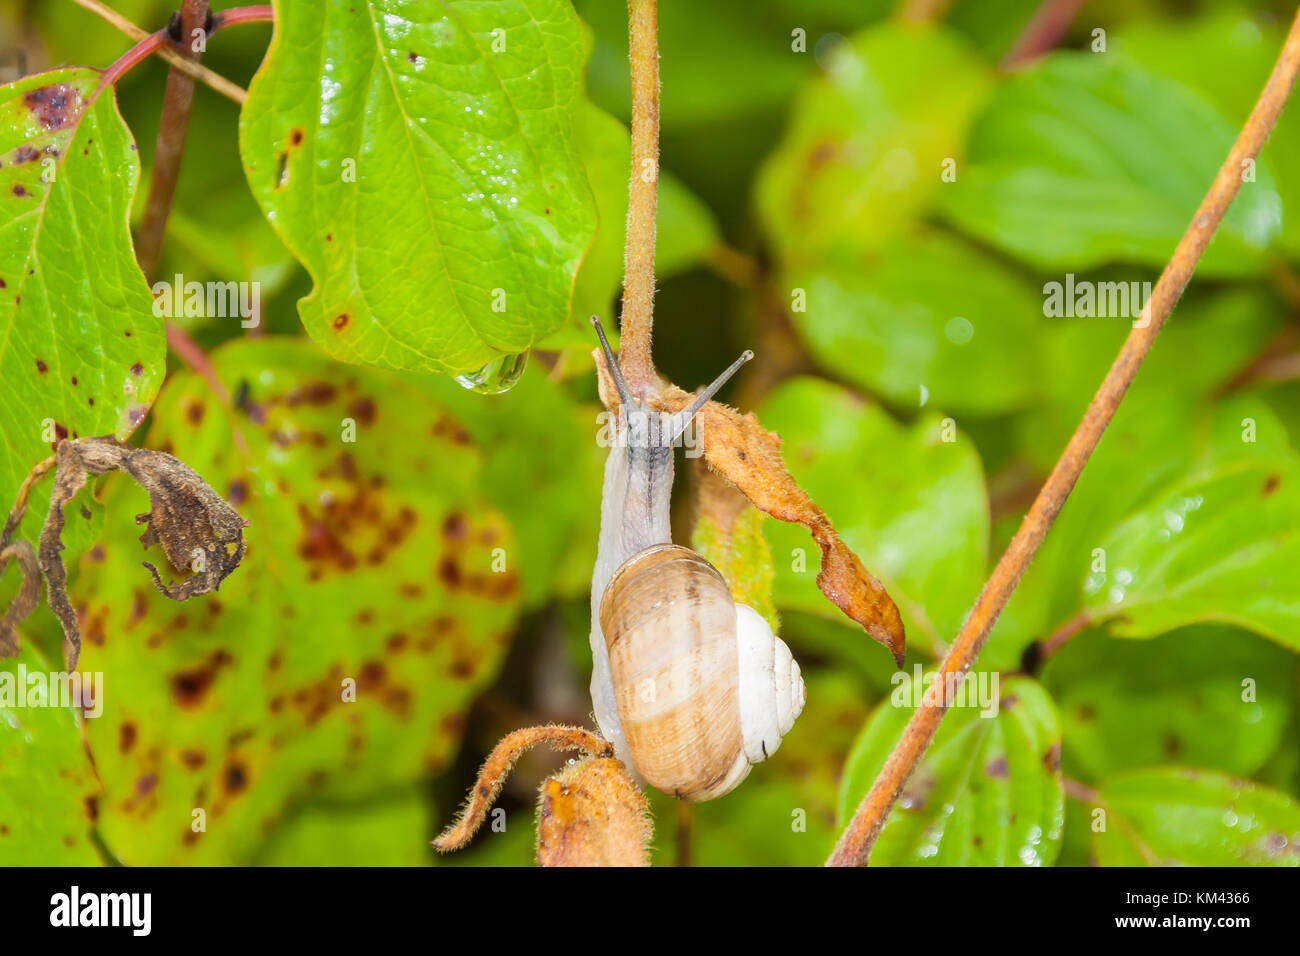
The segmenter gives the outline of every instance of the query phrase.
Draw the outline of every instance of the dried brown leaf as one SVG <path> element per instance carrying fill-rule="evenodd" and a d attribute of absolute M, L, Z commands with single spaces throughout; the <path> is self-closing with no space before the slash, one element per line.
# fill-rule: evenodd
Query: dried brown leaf
<path fill-rule="evenodd" d="M 881 583 L 869 573 L 855 553 L 841 540 L 829 519 L 787 471 L 780 452 L 781 437 L 765 430 L 753 414 L 743 415 L 717 402 L 708 402 L 698 415 L 700 443 L 707 463 L 740 490 L 759 509 L 780 520 L 806 525 L 822 552 L 822 561 L 817 583 L 824 594 L 849 617 L 861 624 L 871 637 L 887 647 L 901 667 L 905 644 L 904 626 L 897 608 Z M 688 405 L 693 396 L 678 388 L 670 386 L 656 403 L 662 410 L 676 412 Z"/>
<path fill-rule="evenodd" d="M 613 758 L 589 758 L 572 765 L 544 781 L 539 797 L 537 858 L 540 866 L 649 866 L 649 844 L 652 834 L 647 802 L 621 762 Z"/>
<path fill-rule="evenodd" d="M 10 559 L 15 559 L 22 575 L 21 587 L 0 621 L 0 658 L 15 657 L 19 654 L 20 646 L 17 628 L 38 604 L 40 585 L 40 571 L 36 553 L 29 541 L 19 540 L 7 546 L 0 553 L 0 575 L 2 575 Z"/>
<path fill-rule="evenodd" d="M 46 520 L 40 535 L 37 563 L 47 582 L 47 599 L 64 631 L 64 653 L 69 671 L 76 667 L 80 651 L 79 624 L 67 595 L 66 572 L 61 556 L 65 506 L 85 485 L 89 477 L 117 470 L 126 471 L 150 493 L 151 512 L 135 520 L 149 525 L 141 539 L 145 547 L 159 544 L 173 569 L 180 573 L 193 572 L 179 585 L 166 586 L 154 566 L 144 561 L 159 591 L 178 601 L 219 589 L 220 583 L 237 567 L 244 553 L 243 528 L 249 524 L 190 468 L 169 454 L 136 448 L 110 436 L 59 442 L 53 461 L 56 473 Z M 40 463 L 24 483 L 4 530 L 2 546 L 6 546 L 24 513 L 30 485 L 49 470 L 49 461 Z M 11 607 L 4 620 L 22 609 Z M 14 604 L 25 599 L 21 592 Z"/>

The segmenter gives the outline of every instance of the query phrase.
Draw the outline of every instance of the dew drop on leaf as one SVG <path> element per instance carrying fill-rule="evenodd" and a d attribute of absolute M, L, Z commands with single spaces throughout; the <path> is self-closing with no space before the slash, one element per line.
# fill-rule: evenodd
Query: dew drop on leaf
<path fill-rule="evenodd" d="M 520 379 L 526 367 L 529 352 L 505 355 L 483 366 L 474 372 L 457 376 L 456 380 L 463 388 L 484 394 L 499 394 L 510 390 Z"/>

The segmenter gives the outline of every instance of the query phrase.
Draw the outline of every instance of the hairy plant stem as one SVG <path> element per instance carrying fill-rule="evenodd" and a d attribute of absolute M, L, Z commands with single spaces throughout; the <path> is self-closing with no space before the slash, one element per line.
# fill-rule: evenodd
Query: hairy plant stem
<path fill-rule="evenodd" d="M 629 24 L 632 114 L 631 123 L 631 167 L 625 253 L 625 270 L 619 362 L 623 375 L 634 394 L 657 390 L 658 382 L 652 359 L 654 276 L 659 148 L 659 81 L 657 35 L 657 0 L 629 0 Z"/>
<path fill-rule="evenodd" d="M 1300 13 L 1299 9 L 1273 70 L 1248 119 L 1154 289 L 1141 323 L 1133 328 L 1061 456 L 979 596 L 939 671 L 940 680 L 970 670 L 993 626 L 1080 475 L 1158 333 L 1191 278 L 1196 265 L 1242 183 L 1243 164 L 1258 154 L 1291 92 L 1300 68 Z M 827 865 L 865 865 L 880 831 L 907 780 L 919 762 L 946 712 L 943 700 L 918 707 L 835 848 Z"/>

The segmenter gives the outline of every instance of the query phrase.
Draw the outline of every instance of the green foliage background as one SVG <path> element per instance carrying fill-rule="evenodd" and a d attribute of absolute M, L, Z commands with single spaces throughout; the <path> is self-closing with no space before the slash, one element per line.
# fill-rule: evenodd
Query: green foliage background
<path fill-rule="evenodd" d="M 115 477 L 69 511 L 69 564 L 86 643 L 81 669 L 105 672 L 104 715 L 0 706 L 0 863 L 491 865 L 532 861 L 536 786 L 561 758 L 529 754 L 504 791 L 505 829 L 487 829 L 466 853 L 436 861 L 427 848 L 502 733 L 542 721 L 588 722 L 587 588 L 597 535 L 601 460 L 588 314 L 616 315 L 629 160 L 626 8 L 604 0 L 504 0 L 499 4 L 280 0 L 280 28 L 245 26 L 215 36 L 203 62 L 251 90 L 244 110 L 200 86 L 159 279 L 260 282 L 266 338 L 248 338 L 236 319 L 177 318 L 208 351 L 233 405 L 168 358 L 130 249 L 126 215 L 140 217 L 166 68 L 144 62 L 80 126 L 52 140 L 62 158 L 53 184 L 14 154 L 35 135 L 22 96 L 46 83 L 94 84 L 78 70 L 0 88 L 1 502 L 48 449 L 46 417 L 75 434 L 127 433 L 152 402 L 135 440 L 180 456 L 250 518 L 248 558 L 218 594 L 178 606 L 147 586 L 132 523 L 143 493 Z M 663 373 L 689 389 L 749 346 L 760 358 L 725 396 L 783 436 L 787 464 L 898 602 L 910 638 L 904 673 L 819 595 L 814 546 L 802 528 L 765 521 L 745 553 L 770 562 L 771 602 L 808 681 L 808 707 L 778 753 L 729 796 L 696 809 L 692 861 L 708 865 L 821 863 L 911 714 L 906 693 L 943 653 L 1128 331 L 1126 318 L 1044 316 L 1045 282 L 1154 282 L 1249 110 L 1281 44 L 1287 5 L 1098 0 L 1086 6 L 1059 51 L 1010 74 L 998 65 L 1034 11 L 1033 0 L 955 3 L 940 25 L 903 24 L 884 0 L 661 3 L 662 147 L 655 358 Z M 1246 373 L 1261 355 L 1295 351 L 1300 295 L 1300 112 L 1291 105 L 976 667 L 999 682 L 997 718 L 954 709 L 890 819 L 872 861 L 881 864 L 1300 864 L 1300 384 Z M 72 2 L 0 0 L 0 68 L 107 67 L 130 43 Z M 531 347 L 539 351 L 515 388 L 489 397 L 460 388 L 451 377 Z M 44 609 L 27 622 L 23 654 L 0 669 L 47 669 L 57 657 L 57 623 Z M 655 794 L 656 863 L 673 862 L 675 807 Z M 152 30 L 171 12 L 156 0 L 116 0 L 115 9 Z M 1044 662 L 1039 641 L 1078 620 L 1083 631 Z M 756 282 L 735 267 L 738 249 L 762 267 Z M 22 533 L 33 538 L 45 500 L 38 493 Z M 357 680 L 356 703 L 337 699 L 345 677 Z"/>

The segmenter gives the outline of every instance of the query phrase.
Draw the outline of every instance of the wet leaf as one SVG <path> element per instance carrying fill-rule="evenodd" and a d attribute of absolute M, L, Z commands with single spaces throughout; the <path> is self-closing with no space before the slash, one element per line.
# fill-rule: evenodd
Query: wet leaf
<path fill-rule="evenodd" d="M 1009 866 L 1051 866 L 1060 848 L 1064 816 L 1064 794 L 1060 769 L 1061 725 L 1054 702 L 1038 683 L 1026 678 L 1002 679 L 995 716 L 976 706 L 958 706 L 950 710 L 887 820 L 872 854 L 872 865 Z M 875 779 L 913 712 L 912 695 L 927 693 L 928 677 L 917 685 L 912 675 L 902 676 L 901 682 L 868 722 L 846 764 L 839 806 L 839 824 L 846 824 Z M 970 672 L 971 682 L 982 676 L 991 699 L 993 687 L 989 673 Z"/>
<path fill-rule="evenodd" d="M 1168 769 L 1136 772 L 1110 780 L 1099 792 L 1105 814 L 1106 829 L 1093 835 L 1094 855 L 1101 866 L 1185 865 L 1190 866 L 1300 866 L 1300 804 L 1279 792 L 1238 779 L 1187 769 Z"/>
<path fill-rule="evenodd" d="M 607 757 L 594 757 L 572 764 L 542 783 L 538 807 L 538 865 L 547 867 L 598 866 L 649 866 L 649 842 L 653 832 L 645 796 L 638 788 L 620 761 Z"/>
<path fill-rule="evenodd" d="M 1105 554 L 1105 570 L 1091 572 L 1084 585 L 1086 612 L 1095 620 L 1116 619 L 1111 631 L 1124 636 L 1152 636 L 1189 623 L 1206 620 L 1227 621 L 1253 630 L 1300 650 L 1300 493 L 1300 468 L 1294 458 L 1226 463 L 1205 474 L 1189 477 L 1161 491 L 1098 541 Z"/>
<path fill-rule="evenodd" d="M 468 373 L 503 355 L 523 352 L 566 320 L 575 273 L 595 229 L 594 205 L 577 149 L 574 128 L 584 57 L 578 22 L 567 0 L 484 4 L 454 0 L 435 10 L 414 0 L 278 1 L 272 49 L 252 83 L 241 118 L 241 148 L 250 184 L 264 211 L 316 282 L 314 293 L 298 305 L 307 332 L 331 354 L 345 361 L 424 371 Z"/>
<path fill-rule="evenodd" d="M 1042 680 L 1056 700 L 1062 716 L 1065 740 L 1064 767 L 1067 776 L 1088 782 L 1103 780 L 1125 771 L 1178 763 L 1239 775 L 1253 775 L 1272 756 L 1295 721 L 1296 660 L 1287 650 L 1246 632 L 1222 626 L 1197 625 L 1142 642 L 1115 640 L 1095 631 L 1076 636 L 1049 660 Z"/>
<path fill-rule="evenodd" d="M 987 415 L 1026 406 L 1040 393 L 1042 301 L 1033 287 L 1006 266 L 959 239 L 936 232 L 898 239 L 876 257 L 791 275 L 782 285 L 806 293 L 805 308 L 790 315 L 818 363 L 849 383 L 871 390 L 892 402 L 909 407 L 931 403 L 938 408 Z"/>
<path fill-rule="evenodd" d="M 766 233 L 785 269 L 853 261 L 861 254 L 885 248 L 933 202 L 937 193 L 952 186 L 941 179 L 945 160 L 962 161 L 966 127 L 990 87 L 989 71 L 958 38 L 940 28 L 894 21 L 861 32 L 829 53 L 825 72 L 808 82 L 797 100 L 784 139 L 764 164 L 757 186 L 757 208 Z"/>
<path fill-rule="evenodd" d="M 838 523 L 847 546 L 860 554 L 898 604 L 914 644 L 935 651 L 953 638 L 983 581 L 989 530 L 988 504 L 979 459 L 971 442 L 951 425 L 951 441 L 944 441 L 946 423 L 930 414 L 909 428 L 896 424 L 885 412 L 846 390 L 817 379 L 801 378 L 784 383 L 770 394 L 759 411 L 765 424 L 783 437 L 786 459 L 797 481 Z M 777 575 L 774 592 L 778 607 L 826 613 L 814 587 L 804 539 L 789 528 L 770 523 L 764 528 L 771 545 Z"/>
<path fill-rule="evenodd" d="M 8 450 L 0 459 L 0 509 L 7 513 L 25 476 L 64 437 L 110 434 L 124 437 L 142 420 L 165 373 L 163 321 L 154 315 L 151 294 L 135 260 L 127 221 L 140 170 L 135 145 L 109 90 L 92 104 L 88 101 L 100 74 L 86 69 L 60 69 L 0 87 L 0 376 L 0 443 Z M 92 505 L 87 494 L 69 524 L 67 545 L 78 552 L 93 539 Z M 44 515 L 50 491 L 44 485 L 35 490 L 30 511 Z M 35 540 L 34 525 L 23 528 L 23 536 Z"/>
<path fill-rule="evenodd" d="M 109 690 L 103 718 L 90 726 L 88 737 L 105 790 L 100 823 L 107 843 L 126 863 L 236 863 L 254 860 L 282 815 L 305 798 L 337 802 L 363 800 L 444 767 L 461 737 L 467 704 L 494 676 L 519 610 L 518 573 L 493 571 L 493 551 L 515 547 L 508 524 L 478 490 L 483 457 L 463 427 L 418 380 L 340 365 L 303 340 L 236 340 L 211 353 L 218 375 L 239 406 L 224 409 L 196 376 L 182 373 L 170 381 L 145 444 L 183 458 L 252 521 L 241 571 L 203 601 L 177 606 L 140 581 L 138 540 L 118 521 L 86 561 L 74 592 L 86 643 L 85 666 L 106 672 Z M 140 511 L 141 491 L 120 480 L 110 480 L 104 499 L 111 513 Z M 192 827 L 201 808 L 207 830 Z"/>
<path fill-rule="evenodd" d="M 1215 105 L 1228 123 L 1242 123 L 1251 111 L 1284 38 L 1281 22 L 1264 11 L 1253 11 L 1234 2 L 1207 8 L 1194 18 L 1144 17 L 1128 24 L 1114 36 L 1115 49 L 1151 70 L 1186 84 Z M 1300 219 L 1293 214 L 1300 204 L 1300 119 L 1292 111 L 1283 111 L 1259 154 L 1259 162 L 1275 172 L 1283 210 L 1281 243 L 1293 255 L 1300 250 Z"/>
<path fill-rule="evenodd" d="M 84 750 L 76 713 L 68 707 L 34 706 L 25 696 L 19 706 L 18 682 L 38 678 L 47 683 L 55 670 L 27 644 L 16 659 L 0 660 L 0 866 L 96 866 L 101 862 L 90 836 L 97 815 L 99 786 Z"/>
<path fill-rule="evenodd" d="M 969 161 L 942 195 L 947 215 L 964 231 L 1042 269 L 1077 271 L 1110 262 L 1138 264 L 1157 270 L 1164 266 L 1236 138 L 1236 129 L 1198 94 L 1119 55 L 1063 52 L 1052 55 L 1007 80 L 973 127 L 968 147 Z M 1197 267 L 1197 275 L 1258 275 L 1266 266 L 1262 253 L 1279 234 L 1282 205 L 1269 171 L 1261 164 L 1255 182 L 1235 200 Z"/>

